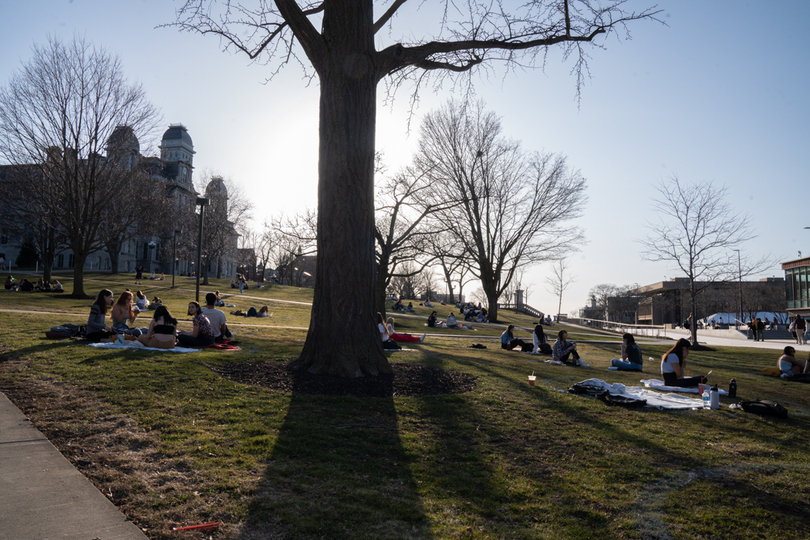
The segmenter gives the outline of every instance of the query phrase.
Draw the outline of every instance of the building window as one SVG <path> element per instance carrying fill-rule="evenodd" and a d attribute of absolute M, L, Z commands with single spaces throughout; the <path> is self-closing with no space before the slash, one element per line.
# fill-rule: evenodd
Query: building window
<path fill-rule="evenodd" d="M 59 267 L 64 267 L 64 255 L 62 254 L 58 254 L 56 260 L 56 266 Z"/>
<path fill-rule="evenodd" d="M 70 254 L 69 256 L 68 267 L 73 268 L 75 260 L 74 259 L 74 254 Z"/>

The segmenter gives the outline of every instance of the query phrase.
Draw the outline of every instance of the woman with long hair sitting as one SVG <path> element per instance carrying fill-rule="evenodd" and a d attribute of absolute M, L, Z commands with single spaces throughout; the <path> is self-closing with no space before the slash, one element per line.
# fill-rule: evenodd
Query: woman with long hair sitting
<path fill-rule="evenodd" d="M 112 323 L 112 327 L 116 332 L 137 336 L 146 333 L 146 329 L 134 328 L 130 328 L 127 323 L 134 324 L 138 314 L 133 308 L 133 294 L 129 291 L 123 291 L 113 306 L 111 313 Z"/>
<path fill-rule="evenodd" d="M 424 334 L 420 337 L 413 336 L 409 334 L 399 334 L 394 331 L 394 321 L 393 317 L 388 317 L 386 327 L 388 332 L 389 338 L 395 341 L 400 342 L 422 343 L 424 341 L 426 334 Z"/>
<path fill-rule="evenodd" d="M 625 333 L 622 338 L 621 355 L 621 359 L 611 359 L 611 366 L 615 367 L 619 370 L 636 371 L 643 371 L 643 359 L 641 351 L 639 347 L 635 342 L 634 336 L 629 333 Z"/>
<path fill-rule="evenodd" d="M 680 338 L 673 347 L 662 356 L 661 365 L 661 372 L 666 386 L 689 388 L 696 387 L 700 384 L 708 382 L 705 376 L 685 377 L 686 370 L 685 368 L 687 356 L 692 345 L 687 339 Z"/>
<path fill-rule="evenodd" d="M 174 348 L 176 343 L 177 321 L 171 314 L 166 306 L 160 305 L 155 310 L 154 315 L 146 334 L 138 336 L 138 340 L 146 346 L 151 348 L 168 349 Z"/>
<path fill-rule="evenodd" d="M 114 303 L 113 292 L 107 289 L 103 289 L 98 294 L 92 307 L 87 321 L 85 338 L 89 341 L 94 342 L 98 342 L 111 336 L 117 334 L 112 328 L 105 323 L 106 313 L 109 306 Z"/>
<path fill-rule="evenodd" d="M 202 312 L 200 305 L 195 301 L 188 303 L 188 315 L 192 316 L 193 332 L 180 331 L 177 336 L 177 343 L 183 347 L 206 347 L 214 344 L 214 331 L 208 318 Z"/>

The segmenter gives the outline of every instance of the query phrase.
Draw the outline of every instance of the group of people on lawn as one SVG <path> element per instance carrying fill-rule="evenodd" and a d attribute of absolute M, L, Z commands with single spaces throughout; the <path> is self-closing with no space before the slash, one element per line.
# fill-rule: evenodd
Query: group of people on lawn
<path fill-rule="evenodd" d="M 107 288 L 99 292 L 91 309 L 87 322 L 86 339 L 92 342 L 108 341 L 120 335 L 125 340 L 137 340 L 147 347 L 166 349 L 171 349 L 178 345 L 182 347 L 205 347 L 230 339 L 233 335 L 228 328 L 225 314 L 214 307 L 217 297 L 213 292 L 206 295 L 206 306 L 202 308 L 196 300 L 188 303 L 188 315 L 192 316 L 193 331 L 177 330 L 177 319 L 173 317 L 168 308 L 161 303 L 153 303 L 154 315 L 148 327 L 139 328 L 133 326 L 140 312 L 149 308 L 150 303 L 139 290 L 136 297 L 130 290 L 124 291 L 115 301 L 113 292 Z M 107 326 L 106 317 L 110 309 L 111 324 Z"/>
<path fill-rule="evenodd" d="M 56 278 L 51 282 L 45 281 L 41 276 L 35 285 L 24 277 L 19 283 L 13 276 L 9 275 L 4 285 L 6 290 L 12 291 L 33 292 L 55 292 L 60 293 L 65 292 L 62 285 Z"/>
<path fill-rule="evenodd" d="M 687 356 L 692 345 L 687 339 L 679 339 L 672 348 L 661 357 L 661 371 L 665 385 L 676 387 L 694 387 L 707 382 L 706 377 L 702 376 L 689 377 L 685 368 Z M 537 354 L 547 350 L 548 342 L 542 324 L 537 324 L 533 333 L 533 343 L 529 344 L 514 336 L 514 325 L 509 325 L 501 336 L 501 348 L 508 350 L 520 350 Z M 621 370 L 643 371 L 643 355 L 632 334 L 626 333 L 622 336 L 621 359 L 612 359 L 611 367 Z M 578 353 L 576 343 L 568 340 L 568 331 L 560 330 L 557 334 L 557 340 L 551 348 L 552 361 L 575 366 L 586 365 Z M 802 363 L 802 369 L 806 369 L 806 363 Z"/>

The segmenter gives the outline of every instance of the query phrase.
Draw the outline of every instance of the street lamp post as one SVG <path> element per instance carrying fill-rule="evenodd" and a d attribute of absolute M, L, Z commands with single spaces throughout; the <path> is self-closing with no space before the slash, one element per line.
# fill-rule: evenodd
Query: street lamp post
<path fill-rule="evenodd" d="M 196 199 L 196 205 L 200 207 L 200 216 L 199 233 L 197 259 L 196 280 L 196 293 L 195 300 L 199 303 L 200 274 L 201 268 L 201 247 L 203 235 L 204 207 L 209 206 L 210 204 L 210 200 L 206 198 L 198 197 Z"/>
<path fill-rule="evenodd" d="M 739 284 L 740 306 L 740 317 L 739 321 L 742 321 L 744 317 L 743 302 L 742 282 L 741 275 L 741 263 L 740 252 L 739 248 L 734 250 L 738 253 L 738 262 Z"/>
<path fill-rule="evenodd" d="M 172 280 L 172 288 L 175 288 L 175 276 L 177 267 L 176 246 L 176 240 L 177 236 L 182 231 L 174 230 L 173 239 L 173 257 Z"/>

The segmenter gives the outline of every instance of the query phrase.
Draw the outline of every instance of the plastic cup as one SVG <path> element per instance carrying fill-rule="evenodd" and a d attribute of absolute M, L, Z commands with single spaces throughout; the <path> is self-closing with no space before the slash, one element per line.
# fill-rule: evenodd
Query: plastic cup
<path fill-rule="evenodd" d="M 535 386 L 536 378 L 537 377 L 533 375 L 529 375 L 528 378 L 528 384 L 531 386 Z"/>

